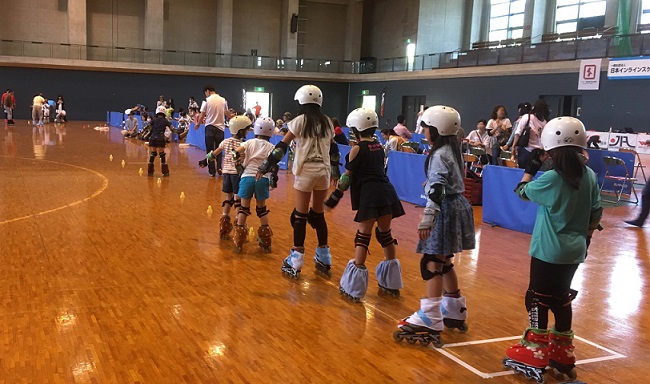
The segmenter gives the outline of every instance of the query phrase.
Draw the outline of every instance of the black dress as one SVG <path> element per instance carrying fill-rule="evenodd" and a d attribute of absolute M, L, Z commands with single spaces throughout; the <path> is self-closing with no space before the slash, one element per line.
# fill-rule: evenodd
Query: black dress
<path fill-rule="evenodd" d="M 360 141 L 358 145 L 359 151 L 356 157 L 351 161 L 346 161 L 346 169 L 352 172 L 350 193 L 352 209 L 357 211 L 354 221 L 359 222 L 391 214 L 395 218 L 401 216 L 405 213 L 395 190 L 384 171 L 384 150 L 380 143 L 376 142 Z"/>
<path fill-rule="evenodd" d="M 152 131 L 151 135 L 149 139 L 149 146 L 153 148 L 164 148 L 166 143 L 166 139 L 164 135 L 167 127 L 173 128 L 170 122 L 166 118 L 162 117 L 157 117 L 151 122 L 152 127 Z"/>

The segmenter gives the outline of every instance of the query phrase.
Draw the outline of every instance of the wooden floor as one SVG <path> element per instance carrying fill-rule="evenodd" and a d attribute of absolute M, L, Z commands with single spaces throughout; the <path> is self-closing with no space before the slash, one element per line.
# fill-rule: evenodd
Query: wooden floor
<path fill-rule="evenodd" d="M 222 195 L 220 179 L 209 178 L 195 163 L 204 156 L 198 149 L 170 147 L 171 177 L 160 182 L 139 175 L 139 168 L 146 168 L 146 151 L 140 142 L 124 140 L 117 129 L 100 133 L 92 123 L 70 123 L 64 128 L 47 127 L 39 132 L 23 121 L 13 128 L 3 128 L 0 145 L 0 383 L 463 383 L 482 383 L 493 374 L 502 375 L 501 361 L 505 348 L 522 332 L 528 321 L 522 301 L 527 282 L 529 236 L 481 224 L 481 207 L 475 208 L 478 249 L 460 255 L 455 262 L 469 309 L 469 333 L 444 332 L 447 347 L 441 350 L 395 343 L 391 336 L 399 319 L 417 310 L 423 289 L 416 246 L 416 227 L 421 210 L 406 203 L 407 215 L 393 223 L 406 285 L 400 299 L 378 297 L 373 271 L 383 252 L 373 240 L 369 259 L 370 289 L 364 302 L 356 305 L 339 297 L 338 281 L 353 250 L 354 223 L 347 198 L 336 211 L 327 214 L 334 265 L 330 281 L 314 273 L 310 261 L 297 282 L 284 277 L 280 271 L 281 260 L 286 256 L 292 239 L 288 216 L 293 207 L 292 176 L 281 173 L 280 184 L 269 201 L 271 224 L 275 234 L 272 254 L 263 254 L 250 242 L 241 254 L 234 254 L 232 243 L 219 241 L 217 234 Z M 650 308 L 648 300 L 649 229 L 628 228 L 621 220 L 632 217 L 635 207 L 606 208 L 604 222 L 606 231 L 596 235 L 588 259 L 575 278 L 574 288 L 580 291 L 574 306 L 574 330 L 583 340 L 576 341 L 578 359 L 588 361 L 577 368 L 579 380 L 589 383 L 646 383 L 650 360 Z M 490 384 L 528 382 L 520 376 L 508 375 L 487 379 Z M 314 252 L 315 233 L 308 231 L 308 260 Z M 493 339 L 490 343 L 459 345 L 452 344 Z M 253 214 L 248 222 L 257 229 L 257 219 Z M 208 204 L 215 209 L 211 218 L 207 213 Z"/>

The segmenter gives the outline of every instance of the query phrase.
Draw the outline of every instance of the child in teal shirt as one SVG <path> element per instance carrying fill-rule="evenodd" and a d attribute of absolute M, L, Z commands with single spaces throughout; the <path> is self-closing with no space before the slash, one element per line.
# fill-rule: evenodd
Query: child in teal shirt
<path fill-rule="evenodd" d="M 582 162 L 579 155 L 586 146 L 587 138 L 584 126 L 579 120 L 571 117 L 561 117 L 552 120 L 544 128 L 541 138 L 546 153 L 533 158 L 515 192 L 524 200 L 536 202 L 539 206 L 529 252 L 531 256 L 530 281 L 525 300 L 530 322 L 521 340 L 506 351 L 507 357 L 503 360 L 504 366 L 543 382 L 544 368 L 549 365 L 557 371 L 573 380 L 576 378 L 573 341 L 571 301 L 577 293 L 570 288 L 573 277 L 580 263 L 585 261 L 587 250 L 593 231 L 600 228 L 602 212 L 600 193 L 596 174 Z M 553 159 L 554 167 L 536 180 L 531 181 L 548 155 Z M 550 308 L 555 318 L 555 328 L 548 330 L 548 312 Z"/>

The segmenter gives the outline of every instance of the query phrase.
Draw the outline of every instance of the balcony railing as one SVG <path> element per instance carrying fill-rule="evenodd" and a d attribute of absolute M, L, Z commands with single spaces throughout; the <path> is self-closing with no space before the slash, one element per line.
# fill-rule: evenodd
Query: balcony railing
<path fill-rule="evenodd" d="M 483 48 L 462 51 L 428 54 L 415 56 L 411 65 L 405 57 L 381 59 L 363 59 L 359 61 L 329 60 L 258 56 L 167 50 L 156 50 L 135 48 L 47 43 L 9 40 L 0 40 L 0 55 L 111 62 L 184 66 L 268 70 L 295 72 L 308 72 L 342 74 L 358 74 L 431 70 L 433 69 L 560 61 L 568 61 L 593 58 L 643 56 L 650 55 L 650 34 L 639 33 L 630 35 L 600 36 L 562 40 L 533 44 L 519 40 L 504 41 L 502 45 L 490 45 Z"/>

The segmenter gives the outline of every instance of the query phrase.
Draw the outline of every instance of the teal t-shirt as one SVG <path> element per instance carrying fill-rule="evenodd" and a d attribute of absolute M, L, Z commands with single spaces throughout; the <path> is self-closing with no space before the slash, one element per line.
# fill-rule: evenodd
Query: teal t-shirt
<path fill-rule="evenodd" d="M 539 205 L 529 251 L 530 255 L 546 262 L 556 264 L 575 264 L 584 262 L 586 254 L 586 238 L 588 234 L 591 213 L 601 207 L 600 193 L 596 174 L 587 166 L 578 191 L 569 186 L 555 170 L 548 171 L 537 179 L 525 185 L 523 191 L 529 200 Z"/>

